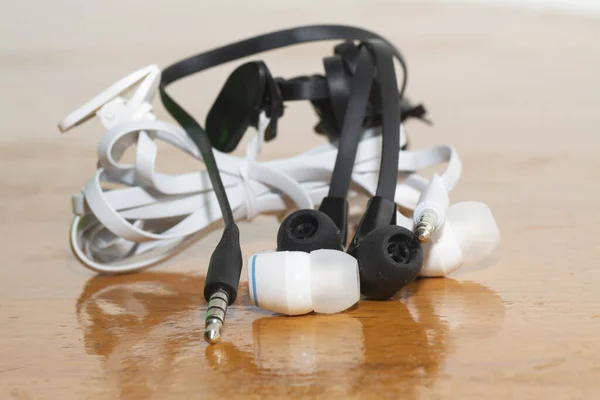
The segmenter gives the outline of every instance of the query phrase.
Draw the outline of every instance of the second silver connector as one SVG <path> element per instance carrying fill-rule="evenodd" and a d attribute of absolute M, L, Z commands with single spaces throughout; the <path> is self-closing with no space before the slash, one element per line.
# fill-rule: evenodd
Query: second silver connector
<path fill-rule="evenodd" d="M 415 226 L 415 232 L 420 242 L 425 242 L 430 239 L 431 235 L 435 229 L 437 219 L 435 214 L 430 212 L 425 212 L 418 221 Z"/>
<path fill-rule="evenodd" d="M 228 293 L 221 289 L 219 289 L 213 293 L 209 300 L 208 308 L 206 312 L 205 327 L 205 332 L 204 337 L 207 342 L 212 344 L 217 343 L 220 339 L 220 332 L 225 320 L 229 299 Z"/>

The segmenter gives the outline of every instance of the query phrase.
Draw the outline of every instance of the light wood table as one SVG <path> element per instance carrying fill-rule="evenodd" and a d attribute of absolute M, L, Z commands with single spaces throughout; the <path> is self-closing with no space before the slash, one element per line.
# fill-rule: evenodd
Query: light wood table
<path fill-rule="evenodd" d="M 600 19 L 502 8 L 427 3 L 334 1 L 264 2 L 264 12 L 252 2 L 178 2 L 182 8 L 175 11 L 163 1 L 94 2 L 27 2 L 7 0 L 0 11 L 0 239 L 0 399 L 102 399 L 267 398 L 480 399 L 596 399 L 600 398 L 600 187 L 598 182 L 600 131 Z M 56 121 L 123 75 L 151 62 L 164 66 L 180 58 L 237 39 L 278 28 L 317 22 L 357 24 L 381 33 L 402 48 L 411 71 L 407 95 L 426 104 L 436 125 L 430 128 L 411 121 L 407 128 L 414 148 L 443 143 L 455 144 L 464 162 L 464 176 L 452 196 L 452 202 L 471 199 L 489 203 L 502 231 L 502 242 L 492 258 L 475 267 L 461 269 L 449 279 L 420 280 L 388 302 L 363 302 L 346 313 L 334 316 L 277 317 L 249 306 L 245 281 L 237 305 L 230 311 L 222 344 L 208 348 L 202 338 L 204 301 L 201 294 L 208 258 L 219 237 L 215 233 L 161 267 L 123 277 L 96 277 L 76 262 L 69 249 L 70 195 L 78 191 L 95 170 L 95 146 L 102 132 L 97 120 L 61 137 L 56 128 Z M 277 142 L 268 146 L 265 158 L 291 154 L 323 141 L 311 131 L 315 118 L 307 104 L 289 106 Z M 278 51 L 264 56 L 275 75 L 289 76 L 322 71 L 322 58 L 332 52 L 331 42 Z M 236 64 L 231 64 L 178 84 L 173 92 L 202 120 L 223 81 Z M 263 216 L 250 224 L 241 224 L 244 254 L 274 247 L 277 220 Z M 168 149 L 161 149 L 160 169 L 182 172 L 199 166 Z M 168 118 L 158 104 L 158 116 Z"/>

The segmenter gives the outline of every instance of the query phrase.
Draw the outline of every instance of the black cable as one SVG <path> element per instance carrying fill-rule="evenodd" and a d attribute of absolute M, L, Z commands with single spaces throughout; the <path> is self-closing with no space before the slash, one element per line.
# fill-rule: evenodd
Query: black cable
<path fill-rule="evenodd" d="M 325 77 L 316 75 L 311 77 L 301 76 L 285 80 L 281 78 L 275 79 L 281 93 L 281 97 L 284 102 L 304 100 L 326 100 L 330 98 L 330 92 Z"/>
<path fill-rule="evenodd" d="M 396 225 L 396 205 L 394 199 L 397 182 L 397 176 L 399 152 L 399 142 L 401 114 L 399 100 L 397 93 L 396 80 L 391 49 L 385 42 L 378 40 L 366 40 L 363 45 L 371 52 L 375 62 L 376 72 L 376 78 L 374 82 L 374 91 L 377 95 L 382 109 L 382 144 L 380 168 L 376 195 L 370 199 L 352 240 L 347 249 L 348 253 L 356 258 L 362 242 L 368 238 L 371 232 L 382 232 L 377 229 Z M 361 291 L 371 291 L 367 286 L 372 283 L 364 283 L 364 274 L 366 270 L 361 270 Z M 380 285 L 387 280 L 381 273 L 376 273 L 376 280 Z M 373 248 L 373 242 L 368 247 Z"/>
<path fill-rule="evenodd" d="M 403 71 L 404 79 L 400 92 L 402 98 L 406 86 L 407 70 L 403 57 L 397 48 L 391 43 L 376 33 L 359 28 L 341 25 L 310 25 L 278 31 L 260 35 L 214 49 L 182 60 L 166 68 L 162 74 L 161 85 L 162 89 L 175 81 L 206 69 L 238 59 L 283 47 L 315 41 L 334 40 L 354 40 L 363 41 L 369 39 L 379 39 L 386 43 L 390 48 L 394 56 L 399 62 Z"/>
<path fill-rule="evenodd" d="M 206 132 L 191 115 L 190 115 L 171 98 L 164 90 L 165 86 L 161 81 L 160 90 L 160 95 L 164 106 L 169 112 L 180 124 L 194 142 L 201 153 L 204 162 L 214 191 L 217 197 L 225 225 L 228 226 L 235 224 L 233 215 L 222 180 L 220 176 L 218 167 L 215 160 L 210 141 Z"/>
<path fill-rule="evenodd" d="M 371 54 L 366 48 L 362 47 L 359 55 L 357 68 L 353 78 L 350 90 L 349 102 L 345 112 L 340 139 L 338 146 L 338 151 L 332 175 L 328 196 L 342 198 L 346 199 L 349 188 L 357 150 L 363 128 L 362 126 L 374 77 L 375 69 Z"/>
<path fill-rule="evenodd" d="M 394 200 L 397 178 L 398 152 L 399 152 L 400 106 L 399 99 L 396 92 L 397 83 L 390 48 L 384 43 L 377 40 L 370 40 L 365 44 L 371 49 L 371 53 L 363 47 L 359 56 L 357 69 L 352 82 L 350 100 L 346 111 L 335 164 L 330 185 L 329 196 L 334 197 L 346 198 L 351 180 L 351 176 L 362 129 L 362 122 L 365 114 L 374 74 L 374 62 L 377 64 L 377 74 L 378 80 L 377 91 L 380 97 L 382 105 L 382 154 L 379 177 L 376 195 L 389 199 Z M 376 59 L 373 63 L 371 57 Z"/>
<path fill-rule="evenodd" d="M 406 84 L 407 71 L 403 58 L 400 53 L 389 41 L 374 33 L 363 29 L 340 25 L 312 25 L 273 32 L 257 36 L 196 55 L 175 63 L 163 70 L 159 87 L 160 97 L 166 109 L 186 131 L 199 149 L 203 158 L 225 222 L 226 226 L 235 224 L 232 211 L 212 151 L 212 147 L 206 131 L 199 124 L 188 112 L 169 96 L 165 89 L 170 84 L 190 75 L 215 66 L 241 58 L 267 51 L 287 46 L 314 41 L 333 40 L 356 40 L 379 39 L 388 45 L 392 53 L 398 60 L 403 70 L 404 80 L 399 92 L 402 97 Z M 393 91 L 397 91 L 396 85 Z"/>
<path fill-rule="evenodd" d="M 399 96 L 397 94 L 397 82 L 393 64 L 392 52 L 387 44 L 379 40 L 368 40 L 367 45 L 373 53 L 377 69 L 377 73 L 378 83 L 377 87 L 382 105 L 382 152 L 379 176 L 376 195 L 392 201 L 394 200 L 397 182 L 399 152 L 400 150 L 400 125 L 401 117 Z"/>
<path fill-rule="evenodd" d="M 329 101 L 333 110 L 333 116 L 339 127 L 344 127 L 345 112 L 346 114 L 350 97 L 350 93 L 352 86 L 352 82 L 347 75 L 344 61 L 341 55 L 336 55 L 324 58 L 323 63 L 324 63 L 325 75 L 329 93 Z"/>

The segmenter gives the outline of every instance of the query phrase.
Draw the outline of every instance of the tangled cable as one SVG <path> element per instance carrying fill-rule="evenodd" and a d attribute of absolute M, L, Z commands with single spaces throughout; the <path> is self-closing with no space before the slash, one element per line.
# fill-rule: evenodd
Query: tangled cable
<path fill-rule="evenodd" d="M 155 95 L 160 72 L 157 66 L 148 66 L 124 78 L 63 120 L 59 126 L 63 132 L 96 115 L 107 129 L 98 144 L 98 168 L 81 192 L 73 196 L 73 218 L 70 235 L 71 247 L 77 258 L 86 266 L 97 272 L 111 274 L 132 272 L 158 264 L 182 250 L 208 232 L 222 217 L 206 171 L 196 171 L 179 175 L 167 175 L 156 170 L 157 141 L 163 141 L 202 162 L 198 149 L 184 130 L 170 123 L 157 120 L 152 111 L 151 102 Z M 257 160 L 263 145 L 264 130 L 270 121 L 263 114 L 255 135 L 249 143 L 245 157 L 239 157 L 215 151 L 215 157 L 236 220 L 252 220 L 256 215 L 286 211 L 289 207 L 289 199 L 297 208 L 314 208 L 326 196 L 337 153 L 336 143 L 327 143 L 290 158 L 262 162 Z M 414 210 L 421 193 L 430 183 L 417 171 L 447 162 L 446 170 L 440 176 L 448 191 L 452 190 L 461 175 L 461 163 L 455 150 L 450 146 L 438 146 L 416 151 L 402 150 L 398 167 L 398 182 L 394 201 L 405 209 Z M 367 129 L 359 145 L 352 177 L 351 198 L 360 193 L 373 195 L 376 189 L 380 158 L 381 137 L 375 129 Z M 136 146 L 134 165 L 120 163 L 127 149 Z M 398 213 L 398 224 L 412 229 L 413 220 Z M 137 90 L 129 97 L 120 96 L 139 82 Z M 117 184 L 124 187 L 107 189 L 105 183 Z M 401 145 L 407 141 L 402 129 L 400 133 Z"/>
<path fill-rule="evenodd" d="M 73 252 L 84 265 L 97 272 L 107 274 L 132 272 L 155 265 L 174 255 L 205 235 L 222 217 L 206 171 L 196 171 L 179 175 L 167 175 L 156 170 L 157 141 L 163 141 L 202 162 L 198 149 L 184 130 L 170 123 L 157 120 L 152 111 L 151 103 L 156 93 L 160 70 L 153 65 L 132 73 L 65 118 L 59 125 L 63 133 L 96 115 L 107 130 L 98 143 L 98 168 L 79 194 L 73 195 L 73 221 L 71 225 L 70 240 Z M 268 161 L 257 161 L 263 146 L 264 129 L 270 121 L 262 114 L 259 128 L 248 145 L 245 158 L 215 151 L 215 156 L 236 220 L 251 220 L 258 214 L 285 212 L 289 207 L 289 200 L 299 208 L 314 208 L 327 194 L 337 152 L 336 143 L 326 143 L 294 157 Z M 457 152 L 450 146 L 437 146 L 417 151 L 402 151 L 398 167 L 398 183 L 395 195 L 396 203 L 406 209 L 414 209 L 421 193 L 430 182 L 417 171 L 447 162 L 446 170 L 440 176 L 448 191 L 452 190 L 461 174 L 461 165 Z M 381 135 L 374 129 L 368 129 L 363 135 L 359 145 L 353 172 L 351 198 L 362 192 L 371 196 L 375 193 L 380 161 Z M 127 149 L 136 146 L 134 165 L 120 163 Z M 398 224 L 412 229 L 413 220 L 398 213 Z M 128 97 L 120 96 L 137 84 L 137 90 Z M 124 187 L 107 189 L 105 183 L 117 184 Z M 399 137 L 402 145 L 407 141 L 402 129 Z"/>

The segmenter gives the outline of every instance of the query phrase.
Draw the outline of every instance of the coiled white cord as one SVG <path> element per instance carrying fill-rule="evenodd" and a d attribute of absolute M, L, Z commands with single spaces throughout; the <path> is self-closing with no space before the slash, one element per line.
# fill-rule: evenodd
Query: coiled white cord
<path fill-rule="evenodd" d="M 197 171 L 179 175 L 168 175 L 156 171 L 157 140 L 163 141 L 202 161 L 196 146 L 182 129 L 170 123 L 156 120 L 150 102 L 156 91 L 157 67 L 149 66 L 126 77 L 66 118 L 60 125 L 63 132 L 96 114 L 107 129 L 98 146 L 98 169 L 79 194 L 73 196 L 73 211 L 75 215 L 71 226 L 70 239 L 74 254 L 86 266 L 97 272 L 110 274 L 132 272 L 155 265 L 172 256 L 203 236 L 214 224 L 221 220 L 221 214 L 206 171 Z M 257 132 L 248 145 L 246 157 L 238 157 L 215 151 L 215 156 L 235 218 L 252 220 L 257 214 L 285 211 L 288 207 L 287 198 L 300 208 L 312 208 L 318 205 L 327 194 L 337 152 L 335 144 L 325 144 L 291 158 L 261 162 L 256 159 L 262 148 L 263 132 L 269 121 L 262 114 Z M 399 183 L 395 195 L 396 203 L 410 210 L 414 209 L 421 193 L 430 181 L 417 174 L 418 170 L 447 162 L 446 171 L 439 176 L 447 190 L 452 190 L 461 175 L 461 163 L 455 150 L 449 146 L 437 146 L 417 151 L 401 151 L 398 168 Z M 352 198 L 358 191 L 375 195 L 380 158 L 381 136 L 371 130 L 366 132 L 359 145 L 352 177 Z M 119 163 L 125 152 L 130 146 L 136 146 L 135 163 L 131 165 Z M 142 79 L 138 91 L 130 98 L 115 97 Z M 411 228 L 414 221 L 398 213 L 398 223 Z M 102 187 L 103 182 L 117 183 L 126 187 L 108 190 Z M 401 130 L 401 146 L 407 140 Z"/>

